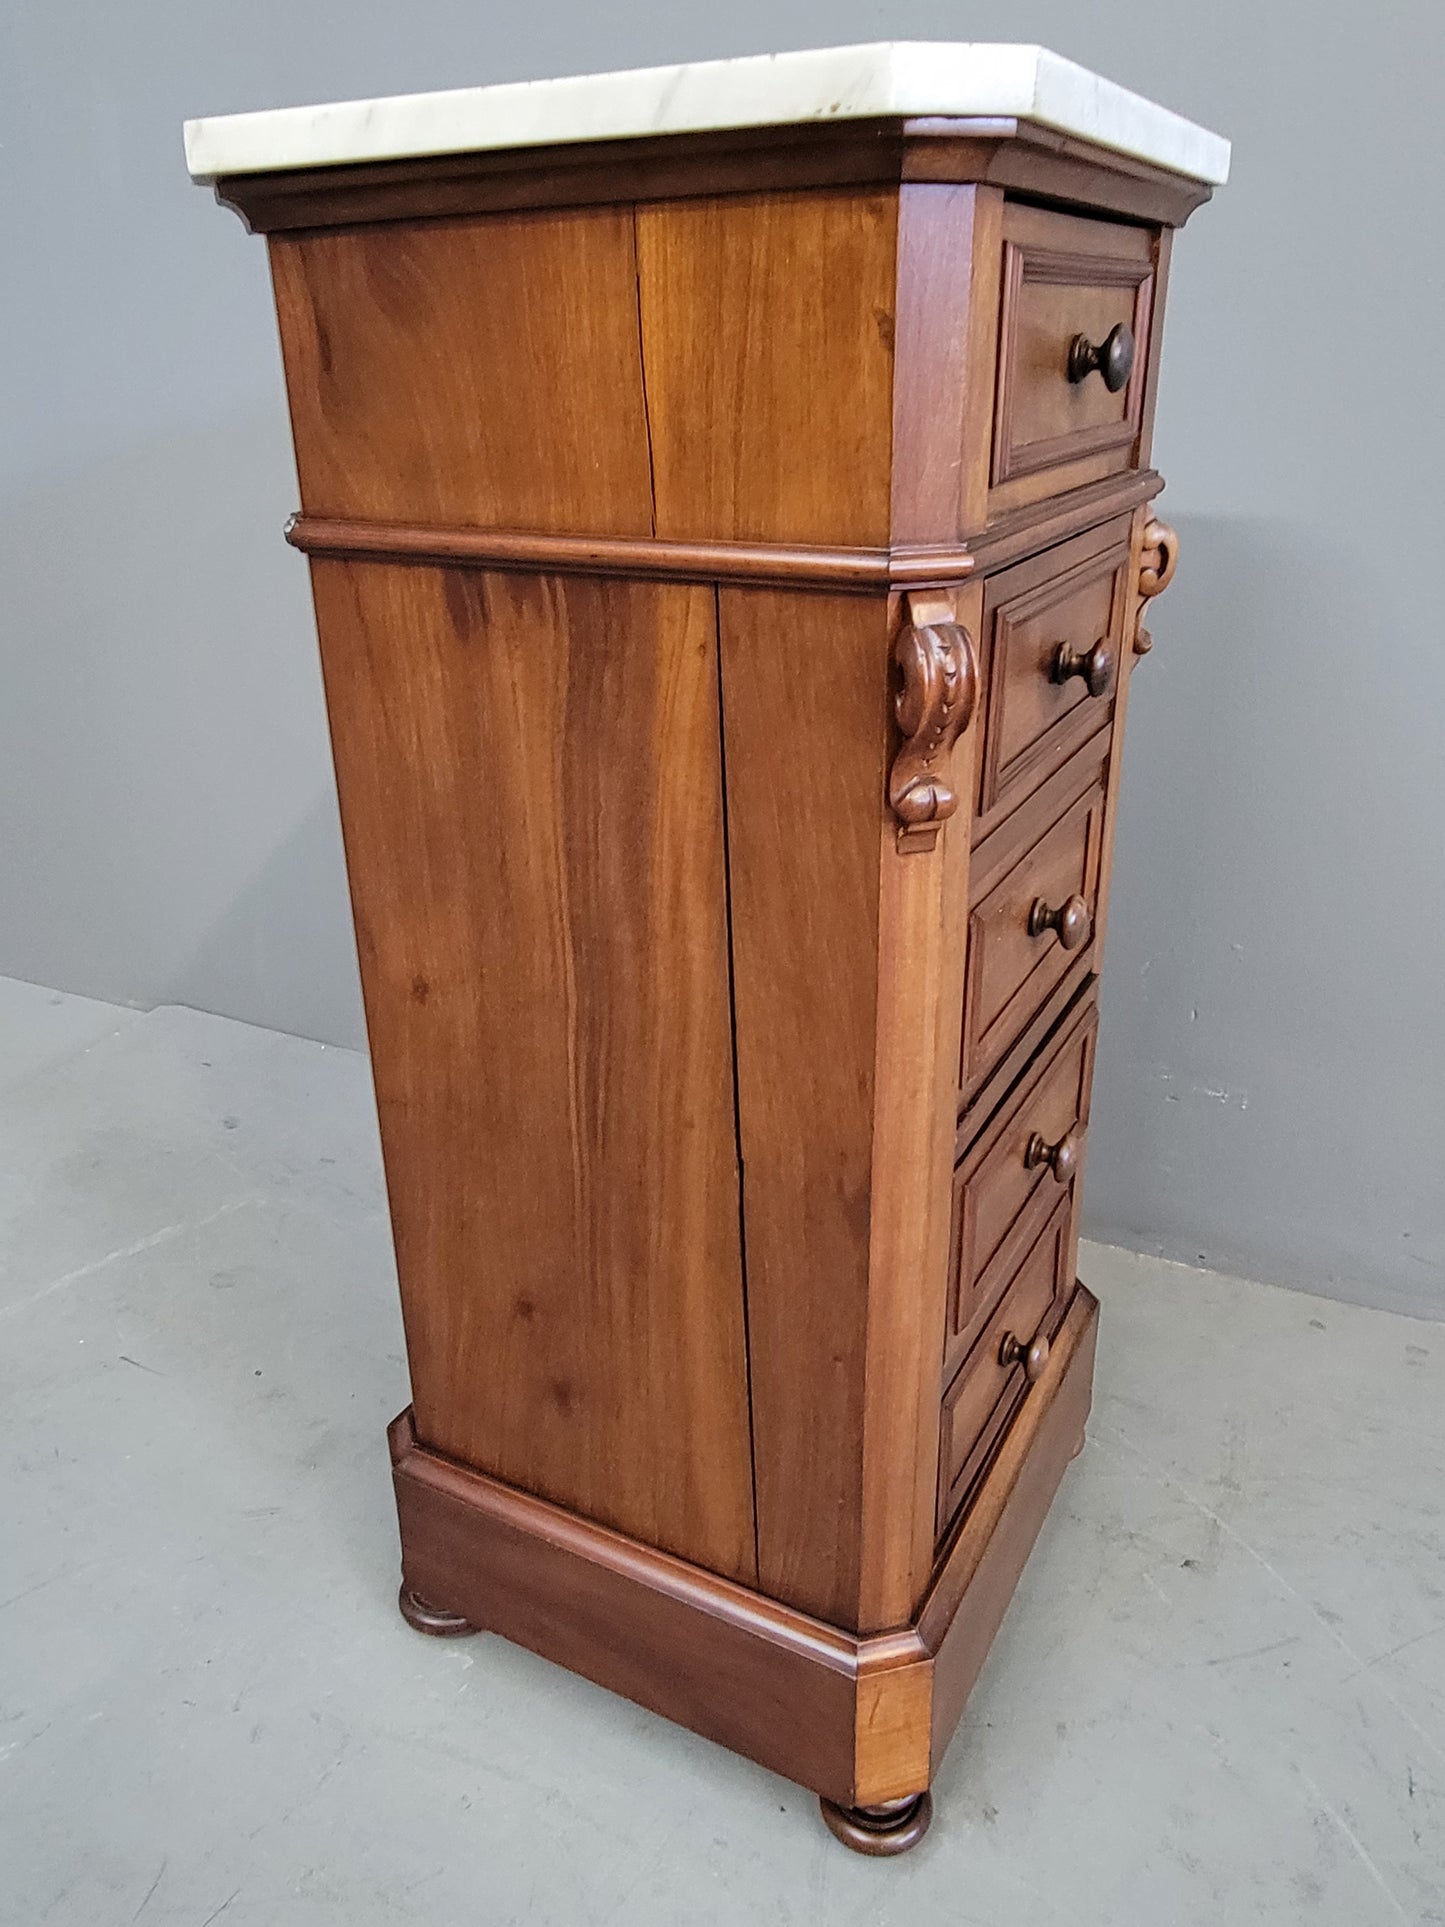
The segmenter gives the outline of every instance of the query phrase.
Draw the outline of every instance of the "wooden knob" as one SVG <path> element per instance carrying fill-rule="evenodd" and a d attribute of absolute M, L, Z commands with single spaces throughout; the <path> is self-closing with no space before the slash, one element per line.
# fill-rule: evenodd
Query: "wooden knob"
<path fill-rule="evenodd" d="M 1050 1146 L 1039 1132 L 1032 1133 L 1025 1148 L 1024 1159 L 1026 1167 L 1032 1169 L 1046 1164 L 1060 1183 L 1068 1183 L 1077 1171 L 1079 1146 L 1076 1128 L 1072 1127 L 1056 1144 Z"/>
<path fill-rule="evenodd" d="M 1056 908 L 1051 908 L 1043 898 L 1036 898 L 1030 910 L 1027 927 L 1030 937 L 1039 937 L 1049 930 L 1055 931 L 1063 950 L 1071 952 L 1082 946 L 1091 934 L 1092 925 L 1088 907 L 1083 897 L 1074 893 Z"/>
<path fill-rule="evenodd" d="M 1018 1362 L 1022 1362 L 1027 1383 L 1034 1385 L 1042 1375 L 1048 1362 L 1050 1347 L 1048 1338 L 1040 1332 L 1027 1346 L 1012 1333 L 1005 1333 L 1000 1346 L 999 1363 L 1005 1367 Z"/>
<path fill-rule="evenodd" d="M 1114 681 L 1115 655 L 1107 639 L 1099 639 L 1089 650 L 1076 650 L 1061 641 L 1054 652 L 1050 672 L 1052 681 L 1061 685 L 1076 675 L 1083 679 L 1090 696 L 1098 697 L 1107 693 Z"/>
<path fill-rule="evenodd" d="M 1068 359 L 1068 379 L 1073 383 L 1081 382 L 1092 372 L 1098 371 L 1110 393 L 1118 393 L 1128 382 L 1134 365 L 1135 345 L 1131 329 L 1122 321 L 1111 329 L 1102 343 L 1095 345 L 1084 334 L 1077 334 L 1071 343 Z"/>

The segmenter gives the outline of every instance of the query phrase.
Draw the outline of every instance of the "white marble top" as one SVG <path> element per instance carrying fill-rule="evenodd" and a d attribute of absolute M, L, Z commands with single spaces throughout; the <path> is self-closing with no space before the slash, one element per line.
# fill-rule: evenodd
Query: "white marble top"
<path fill-rule="evenodd" d="M 185 126 L 186 157 L 193 178 L 507 148 L 833 120 L 925 117 L 1004 118 L 1033 122 L 1209 183 L 1225 182 L 1231 153 L 1228 141 L 1040 47 L 984 43 L 878 43 L 873 45 L 785 53 L 191 120 Z"/>

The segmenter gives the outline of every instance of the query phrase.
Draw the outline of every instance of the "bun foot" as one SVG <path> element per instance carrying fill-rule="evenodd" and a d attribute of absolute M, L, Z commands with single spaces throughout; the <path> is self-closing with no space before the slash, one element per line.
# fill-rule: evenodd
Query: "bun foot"
<path fill-rule="evenodd" d="M 1081 1432 L 1071 1452 L 1071 1459 L 1076 1459 L 1082 1452 L 1085 1446 L 1086 1440 L 1086 1435 Z"/>
<path fill-rule="evenodd" d="M 820 1806 L 825 1823 L 837 1839 L 854 1851 L 871 1856 L 891 1856 L 906 1852 L 917 1844 L 928 1830 L 932 1816 L 931 1794 L 926 1790 L 920 1794 L 874 1806 L 846 1808 L 821 1797 Z"/>
<path fill-rule="evenodd" d="M 458 1615 L 438 1608 L 417 1596 L 403 1583 L 399 1592 L 399 1608 L 403 1617 L 416 1631 L 443 1638 L 475 1634 L 479 1629 Z"/>

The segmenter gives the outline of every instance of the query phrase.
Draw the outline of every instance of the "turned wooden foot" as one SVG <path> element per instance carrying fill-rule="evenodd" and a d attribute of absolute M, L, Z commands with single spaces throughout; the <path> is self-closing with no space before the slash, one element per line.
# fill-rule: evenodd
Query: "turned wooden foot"
<path fill-rule="evenodd" d="M 399 1607 L 402 1615 L 410 1625 L 419 1631 L 433 1636 L 446 1637 L 466 1636 L 476 1633 L 479 1629 L 460 1616 L 433 1606 L 413 1593 L 403 1581 L 399 1593 Z"/>
<path fill-rule="evenodd" d="M 928 1830 L 932 1816 L 931 1793 L 925 1792 L 875 1806 L 845 1807 L 820 1797 L 820 1807 L 825 1822 L 834 1836 L 854 1851 L 873 1856 L 889 1856 L 903 1853 L 917 1844 Z"/>
<path fill-rule="evenodd" d="M 1077 1458 L 1083 1450 L 1086 1442 L 1086 1435 L 1081 1432 L 1071 1452 L 1071 1459 Z"/>

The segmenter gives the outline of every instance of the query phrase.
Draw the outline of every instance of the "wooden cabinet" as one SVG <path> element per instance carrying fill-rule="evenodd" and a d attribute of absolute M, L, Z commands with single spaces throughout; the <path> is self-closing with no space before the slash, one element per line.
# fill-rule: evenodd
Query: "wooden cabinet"
<path fill-rule="evenodd" d="M 414 1395 L 391 1431 L 407 1618 L 429 1633 L 500 1632 L 817 1790 L 838 1835 L 868 1852 L 899 1851 L 928 1824 L 928 1787 L 1088 1413 L 1097 1305 L 1073 1270 L 1120 746 L 1142 603 L 1174 569 L 1149 447 L 1169 234 L 1209 192 L 1200 179 L 1017 119 L 891 117 L 220 172 L 219 193 L 269 239 L 303 507 L 289 538 L 311 561 Z"/>

